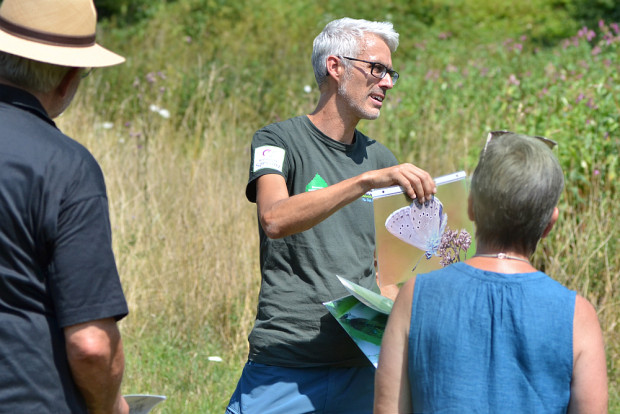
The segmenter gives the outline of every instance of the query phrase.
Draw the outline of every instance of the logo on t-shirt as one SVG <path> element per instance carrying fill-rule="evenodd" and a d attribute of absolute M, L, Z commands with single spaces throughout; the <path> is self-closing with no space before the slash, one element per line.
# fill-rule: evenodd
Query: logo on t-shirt
<path fill-rule="evenodd" d="M 306 185 L 306 192 L 314 191 L 319 189 L 326 188 L 328 185 L 324 179 L 317 173 L 313 179 Z"/>
<path fill-rule="evenodd" d="M 282 170 L 285 154 L 285 150 L 282 148 L 266 145 L 268 146 L 262 146 L 255 149 L 254 157 L 253 172 L 255 172 L 261 169 L 273 169 L 282 172 Z"/>

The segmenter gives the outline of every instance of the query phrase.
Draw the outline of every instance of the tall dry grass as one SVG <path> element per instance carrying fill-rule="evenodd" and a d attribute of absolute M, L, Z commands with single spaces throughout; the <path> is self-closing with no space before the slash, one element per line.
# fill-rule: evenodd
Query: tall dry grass
<path fill-rule="evenodd" d="M 617 250 L 620 232 L 620 223 L 614 215 L 618 210 L 618 200 L 602 199 L 596 190 L 589 197 L 586 211 L 575 212 L 569 205 L 561 212 L 559 221 L 547 240 L 543 240 L 537 254 L 537 266 L 571 289 L 575 290 L 590 301 L 595 306 L 603 332 L 608 365 L 610 401 L 610 413 L 620 412 L 620 298 L 617 294 L 620 290 L 620 255 Z"/>
<path fill-rule="evenodd" d="M 91 109 L 99 86 L 95 83 L 85 85 L 71 109 L 59 119 L 59 126 L 69 135 L 75 137 L 91 150 L 100 163 L 106 179 L 117 263 L 131 313 L 121 324 L 128 360 L 124 393 L 162 393 L 171 398 L 161 412 L 209 412 L 229 396 L 247 349 L 246 337 L 254 317 L 256 295 L 259 282 L 255 207 L 244 196 L 249 148 L 247 144 L 238 145 L 228 137 L 240 133 L 250 137 L 253 132 L 239 127 L 234 120 L 240 116 L 234 109 L 211 102 L 212 90 L 206 81 L 197 88 L 195 102 L 184 116 L 195 119 L 191 128 L 174 128 L 169 120 L 148 108 L 128 126 L 100 117 Z M 227 388 L 214 393 L 215 386 L 209 386 L 209 377 L 224 367 L 230 374 Z M 208 356 L 221 356 L 225 362 L 210 362 Z"/>

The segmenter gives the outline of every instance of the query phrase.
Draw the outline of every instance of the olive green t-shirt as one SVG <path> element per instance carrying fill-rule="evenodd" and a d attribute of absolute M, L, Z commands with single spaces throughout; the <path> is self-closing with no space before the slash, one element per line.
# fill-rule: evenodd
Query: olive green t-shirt
<path fill-rule="evenodd" d="M 309 230 L 279 239 L 271 239 L 266 236 L 259 223 L 260 249 L 260 262 L 262 277 L 256 320 L 249 338 L 250 348 L 249 359 L 255 362 L 272 365 L 296 367 L 329 366 L 357 366 L 370 363 L 322 303 L 348 295 L 336 276 L 341 276 L 370 289 L 377 290 L 374 266 L 375 237 L 372 198 L 366 194 L 341 209 Z M 314 126 L 305 115 L 267 126 L 255 133 L 252 143 L 249 180 L 245 194 L 251 202 L 256 202 L 256 179 L 265 174 L 279 174 L 285 178 L 289 195 L 318 190 L 368 171 L 396 165 L 398 161 L 387 148 L 356 130 L 353 144 L 349 145 L 331 139 Z"/>

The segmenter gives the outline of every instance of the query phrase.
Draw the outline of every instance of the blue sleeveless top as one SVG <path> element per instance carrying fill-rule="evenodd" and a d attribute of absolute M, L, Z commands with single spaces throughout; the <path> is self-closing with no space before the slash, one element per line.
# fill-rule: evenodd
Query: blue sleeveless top
<path fill-rule="evenodd" d="M 503 274 L 479 270 L 463 263 L 457 263 L 440 270 L 417 276 L 413 298 L 409 342 L 409 373 L 414 413 L 565 413 L 569 402 L 573 362 L 573 319 L 576 294 L 541 272 L 518 274 Z"/>

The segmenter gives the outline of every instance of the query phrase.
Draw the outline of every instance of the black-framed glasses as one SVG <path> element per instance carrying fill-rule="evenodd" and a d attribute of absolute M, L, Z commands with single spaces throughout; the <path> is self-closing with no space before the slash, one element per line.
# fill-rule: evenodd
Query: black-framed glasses
<path fill-rule="evenodd" d="M 377 78 L 382 79 L 384 78 L 386 74 L 389 74 L 392 80 L 392 83 L 395 84 L 399 78 L 399 73 L 392 69 L 390 69 L 383 64 L 382 63 L 369 61 L 345 56 L 340 56 L 340 57 L 348 60 L 357 61 L 363 62 L 371 65 L 371 72 L 370 70 L 371 75 Z"/>
<path fill-rule="evenodd" d="M 498 130 L 496 131 L 491 131 L 488 133 L 486 142 L 482 152 L 482 157 L 483 157 L 490 142 L 495 138 L 497 138 L 507 134 L 517 134 L 511 131 L 503 130 Z M 541 136 L 523 135 L 525 136 L 536 139 L 542 142 L 546 145 L 551 149 L 552 149 L 559 144 L 557 142 L 548 138 Z"/>

